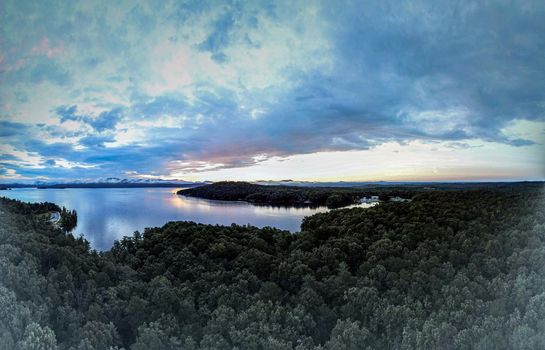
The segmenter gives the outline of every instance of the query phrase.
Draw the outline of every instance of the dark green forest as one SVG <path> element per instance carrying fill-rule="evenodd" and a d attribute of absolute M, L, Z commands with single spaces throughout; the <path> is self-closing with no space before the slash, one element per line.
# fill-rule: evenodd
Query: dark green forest
<path fill-rule="evenodd" d="M 214 200 L 237 201 L 244 201 L 256 204 L 284 206 L 326 206 L 330 208 L 339 208 L 357 203 L 361 197 L 378 196 L 381 201 L 387 201 L 393 197 L 398 197 L 409 199 L 418 194 L 432 190 L 448 191 L 473 190 L 508 190 L 519 189 L 524 190 L 535 187 L 535 183 L 522 182 L 512 183 L 469 183 L 399 184 L 392 184 L 380 185 L 370 184 L 363 186 L 329 187 L 280 185 L 262 185 L 239 181 L 223 181 L 181 190 L 176 193 L 180 195 Z"/>
<path fill-rule="evenodd" d="M 417 191 L 409 204 L 384 202 L 371 208 L 339 209 L 305 218 L 299 233 L 294 234 L 272 228 L 206 225 L 189 222 L 170 222 L 160 228 L 152 228 L 117 241 L 109 251 L 95 252 L 82 237 L 74 237 L 44 220 L 40 213 L 51 209 L 49 204 L 26 204 L 6 199 L 0 199 L 0 343 L 2 349 L 253 349 L 257 350 L 290 349 L 545 349 L 545 189 L 541 183 L 513 186 Z"/>
<path fill-rule="evenodd" d="M 308 205 L 315 206 L 326 206 L 330 208 L 337 208 L 356 203 L 361 197 L 375 195 L 386 201 L 390 196 L 398 196 L 409 198 L 422 191 L 423 186 L 416 187 L 406 186 L 401 187 L 395 186 L 383 186 L 362 188 L 352 187 L 315 187 L 260 185 L 246 182 L 224 181 L 178 191 L 178 194 L 188 196 L 215 200 L 238 201 L 244 201 L 257 204 L 298 206 Z"/>

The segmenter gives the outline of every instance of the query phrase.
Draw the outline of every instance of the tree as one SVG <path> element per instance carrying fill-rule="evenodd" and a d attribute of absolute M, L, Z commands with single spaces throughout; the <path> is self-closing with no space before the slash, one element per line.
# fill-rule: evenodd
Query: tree
<path fill-rule="evenodd" d="M 33 322 L 26 327 L 23 338 L 18 342 L 16 346 L 18 350 L 57 350 L 58 348 L 54 332 L 46 326 L 42 327 L 38 324 Z"/>
<path fill-rule="evenodd" d="M 370 350 L 374 347 L 371 346 L 371 334 L 365 327 L 361 327 L 358 321 L 353 322 L 349 319 L 345 320 L 338 320 L 331 333 L 331 338 L 325 345 L 325 349 L 332 350 Z"/>

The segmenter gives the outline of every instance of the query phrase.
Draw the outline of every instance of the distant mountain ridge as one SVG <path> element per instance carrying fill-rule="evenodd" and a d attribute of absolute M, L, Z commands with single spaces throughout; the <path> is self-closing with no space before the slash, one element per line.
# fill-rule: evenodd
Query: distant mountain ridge
<path fill-rule="evenodd" d="M 106 177 L 102 177 L 93 180 L 83 179 L 85 180 L 62 181 L 49 182 L 47 181 L 36 181 L 35 184 L 38 185 L 68 184 L 96 183 L 109 183 L 113 184 L 122 183 L 175 183 L 193 183 L 193 182 L 182 180 L 177 180 L 151 179 L 129 178 Z"/>
<path fill-rule="evenodd" d="M 65 181 L 37 181 L 29 183 L 22 183 L 0 184 L 0 188 L 19 188 L 26 187 L 49 188 L 112 188 L 135 187 L 166 187 L 197 186 L 206 184 L 208 182 L 194 182 L 176 179 L 177 180 L 153 179 L 123 178 L 111 177 L 103 177 L 92 180 L 88 179 Z"/>

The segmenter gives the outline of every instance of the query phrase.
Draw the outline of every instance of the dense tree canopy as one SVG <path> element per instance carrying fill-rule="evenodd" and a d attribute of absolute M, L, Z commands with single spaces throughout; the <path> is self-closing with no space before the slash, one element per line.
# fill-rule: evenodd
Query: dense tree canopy
<path fill-rule="evenodd" d="M 375 195 L 387 200 L 391 196 L 401 196 L 409 198 L 420 191 L 422 191 L 423 186 L 414 187 L 410 186 L 399 187 L 395 186 L 378 186 L 361 188 L 351 187 L 322 187 L 288 186 L 261 185 L 245 182 L 240 182 L 224 181 L 178 191 L 180 195 L 190 196 L 208 199 L 232 201 L 245 201 L 258 204 L 283 205 L 295 206 L 299 205 L 326 206 L 330 208 L 338 208 L 356 203 L 361 197 Z"/>
<path fill-rule="evenodd" d="M 74 229 L 77 225 L 77 214 L 75 210 L 69 210 L 67 209 L 63 206 L 61 211 L 60 212 L 61 221 L 60 224 L 62 228 L 66 231 L 70 231 Z"/>
<path fill-rule="evenodd" d="M 90 249 L 88 242 L 65 233 L 38 214 L 52 209 L 46 204 L 27 204 L 2 198 L 0 206 L 0 349 L 105 349 L 112 347 L 131 349 L 527 349 L 545 348 L 545 205 L 543 184 L 528 184 L 523 186 L 481 189 L 419 191 L 410 203 L 383 203 L 372 208 L 339 209 L 305 218 L 300 233 L 292 234 L 272 228 L 203 225 L 190 222 L 170 222 L 160 228 L 151 228 L 116 242 L 110 251 L 99 253 Z"/>

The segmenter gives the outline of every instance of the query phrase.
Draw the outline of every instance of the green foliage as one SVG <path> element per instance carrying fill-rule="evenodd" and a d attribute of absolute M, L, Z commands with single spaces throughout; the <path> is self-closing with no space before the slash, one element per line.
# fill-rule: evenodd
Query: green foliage
<path fill-rule="evenodd" d="M 99 321 L 88 321 L 81 329 L 81 340 L 77 348 L 79 350 L 107 349 L 110 347 L 119 345 L 120 341 L 115 326 L 111 322 L 107 324 Z"/>
<path fill-rule="evenodd" d="M 51 211 L 61 211 L 60 207 L 53 203 L 47 202 L 30 204 L 15 200 L 4 197 L 0 197 L 0 205 L 9 206 L 11 212 L 26 215 L 47 213 Z"/>
<path fill-rule="evenodd" d="M 331 332 L 331 339 L 326 344 L 324 348 L 334 350 L 338 349 L 353 350 L 370 350 L 369 341 L 371 334 L 366 328 L 360 327 L 359 322 L 352 322 L 349 318 L 347 321 L 339 320 Z"/>
<path fill-rule="evenodd" d="M 61 217 L 61 222 L 60 224 L 63 229 L 68 232 L 73 230 L 76 227 L 77 223 L 77 214 L 75 210 L 68 210 L 64 207 L 62 207 L 62 209 L 60 213 Z"/>
<path fill-rule="evenodd" d="M 521 191 L 526 191 L 538 188 L 542 185 L 538 183 L 485 183 L 463 184 L 451 184 L 447 183 L 435 184 L 432 188 L 425 184 L 401 185 L 377 185 L 371 184 L 359 187 L 325 187 L 261 185 L 246 182 L 224 181 L 177 191 L 182 195 L 215 200 L 236 201 L 244 201 L 258 204 L 300 206 L 326 206 L 330 208 L 338 208 L 356 203 L 363 197 L 378 196 L 381 201 L 387 201 L 393 197 L 399 197 L 409 199 L 418 194 L 435 189 L 443 191 L 482 190 L 507 191 L 515 189 Z"/>
<path fill-rule="evenodd" d="M 52 209 L 49 205 L 33 205 L 0 199 L 0 349 L 215 349 L 537 349 L 545 347 L 545 214 L 544 188 L 532 184 L 482 189 L 419 191 L 410 203 L 382 203 L 376 207 L 335 210 L 305 218 L 301 233 L 293 234 L 272 228 L 203 225 L 190 222 L 174 222 L 120 239 L 107 253 L 91 251 L 87 242 L 49 224 L 39 215 Z"/>
<path fill-rule="evenodd" d="M 306 205 L 319 206 L 326 206 L 330 208 L 338 208 L 356 203 L 358 199 L 364 196 L 378 195 L 381 194 L 383 198 L 387 200 L 390 196 L 404 196 L 411 197 L 416 191 L 409 188 L 399 189 L 394 187 L 372 188 L 356 188 L 322 187 L 278 186 L 259 185 L 246 182 L 218 182 L 211 184 L 178 191 L 178 194 L 216 200 L 239 201 L 245 201 L 260 204 L 281 205 L 302 206 Z"/>
<path fill-rule="evenodd" d="M 54 350 L 58 349 L 56 341 L 54 332 L 47 327 L 41 327 L 39 324 L 32 322 L 26 328 L 22 339 L 16 344 L 16 349 L 21 350 Z"/>

